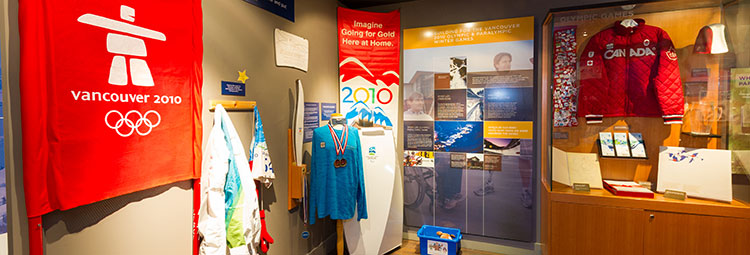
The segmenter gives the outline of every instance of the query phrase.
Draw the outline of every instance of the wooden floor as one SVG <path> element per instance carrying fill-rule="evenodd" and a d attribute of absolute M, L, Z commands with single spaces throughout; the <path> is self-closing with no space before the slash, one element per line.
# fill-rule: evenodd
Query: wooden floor
<path fill-rule="evenodd" d="M 404 239 L 402 246 L 398 249 L 388 254 L 397 255 L 420 254 L 420 250 L 419 241 L 413 240 Z M 459 254 L 466 255 L 503 255 L 499 253 L 488 252 L 468 249 L 462 248 Z"/>

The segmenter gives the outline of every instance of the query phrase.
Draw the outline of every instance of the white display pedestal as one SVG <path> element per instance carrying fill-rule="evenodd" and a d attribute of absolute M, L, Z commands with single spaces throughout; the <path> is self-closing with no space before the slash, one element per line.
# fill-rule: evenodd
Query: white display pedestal
<path fill-rule="evenodd" d="M 402 242 L 403 222 L 403 204 L 400 166 L 396 164 L 395 146 L 392 131 L 379 128 L 363 128 L 360 132 L 361 145 L 364 174 L 368 219 L 358 220 L 344 220 L 344 233 L 348 249 L 350 254 L 383 254 L 400 246 Z"/>

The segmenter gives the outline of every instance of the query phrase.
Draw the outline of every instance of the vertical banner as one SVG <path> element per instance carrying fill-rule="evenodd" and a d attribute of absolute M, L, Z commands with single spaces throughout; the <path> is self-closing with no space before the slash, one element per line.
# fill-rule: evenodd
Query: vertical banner
<path fill-rule="evenodd" d="M 732 173 L 750 175 L 750 139 L 750 68 L 732 68 L 730 74 L 731 75 L 730 86 L 729 128 L 728 141 L 728 149 L 732 151 Z"/>
<path fill-rule="evenodd" d="M 523 17 L 408 29 L 404 30 L 403 102 L 404 158 L 404 213 L 405 225 L 416 227 L 426 224 L 460 228 L 463 234 L 529 242 L 533 241 L 535 212 L 533 200 L 533 126 L 535 108 L 533 76 L 534 40 L 534 17 Z"/>
<path fill-rule="evenodd" d="M 400 75 L 399 77 L 400 49 L 400 12 L 376 13 L 354 10 L 338 7 L 339 72 L 340 99 L 341 112 L 348 119 L 350 124 L 360 121 L 371 122 L 377 125 L 389 127 L 397 127 Z M 397 136 L 396 128 L 393 135 Z"/>
<path fill-rule="evenodd" d="M 194 0 L 184 4 L 176 4 L 172 1 L 137 0 L 125 1 L 107 1 L 85 0 L 76 2 L 35 0 L 19 2 L 19 23 L 21 50 L 20 77 L 23 141 L 24 184 L 27 214 L 31 219 L 54 210 L 64 210 L 125 194 L 170 183 L 199 177 L 201 150 L 202 27 L 201 0 Z"/>
<path fill-rule="evenodd" d="M 8 254 L 8 227 L 7 194 L 6 187 L 7 189 L 6 170 L 4 137 L 4 124 L 3 101 L 2 76 L 0 75 L 0 135 L 0 159 L 0 229 L 0 255 Z M 0 74 L 2 73 L 1 68 L 0 69 Z"/>

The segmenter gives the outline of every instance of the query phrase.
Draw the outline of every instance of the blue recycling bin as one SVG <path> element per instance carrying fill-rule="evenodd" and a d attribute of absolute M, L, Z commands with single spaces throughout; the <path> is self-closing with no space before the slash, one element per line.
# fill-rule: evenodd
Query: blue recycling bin
<path fill-rule="evenodd" d="M 423 255 L 453 255 L 457 254 L 461 247 L 460 243 L 462 236 L 459 229 L 427 225 L 423 225 L 417 233 L 420 240 L 420 253 Z M 452 240 L 440 238 L 437 234 L 438 231 L 456 236 Z"/>

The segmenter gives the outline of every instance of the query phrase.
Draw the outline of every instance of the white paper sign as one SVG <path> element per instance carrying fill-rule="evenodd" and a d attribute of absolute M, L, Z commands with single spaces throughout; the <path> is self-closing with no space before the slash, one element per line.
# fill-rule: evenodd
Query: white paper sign
<path fill-rule="evenodd" d="M 553 167 L 552 171 L 554 181 L 570 186 L 576 183 L 584 183 L 589 184 L 590 188 L 595 188 L 599 189 L 603 188 L 600 166 L 597 153 L 582 153 L 566 152 L 554 147 L 553 148 Z"/>
<path fill-rule="evenodd" d="M 307 72 L 308 68 L 309 46 L 308 40 L 280 29 L 275 29 L 274 35 L 275 41 L 275 48 L 276 66 L 284 66 L 296 68 L 301 70 Z"/>
<path fill-rule="evenodd" d="M 667 189 L 686 192 L 689 197 L 695 197 L 719 200 L 731 203 L 732 197 L 731 168 L 731 151 L 727 150 L 701 149 L 697 149 L 678 147 L 669 147 L 661 146 L 660 149 L 658 167 L 657 192 L 663 193 Z"/>

